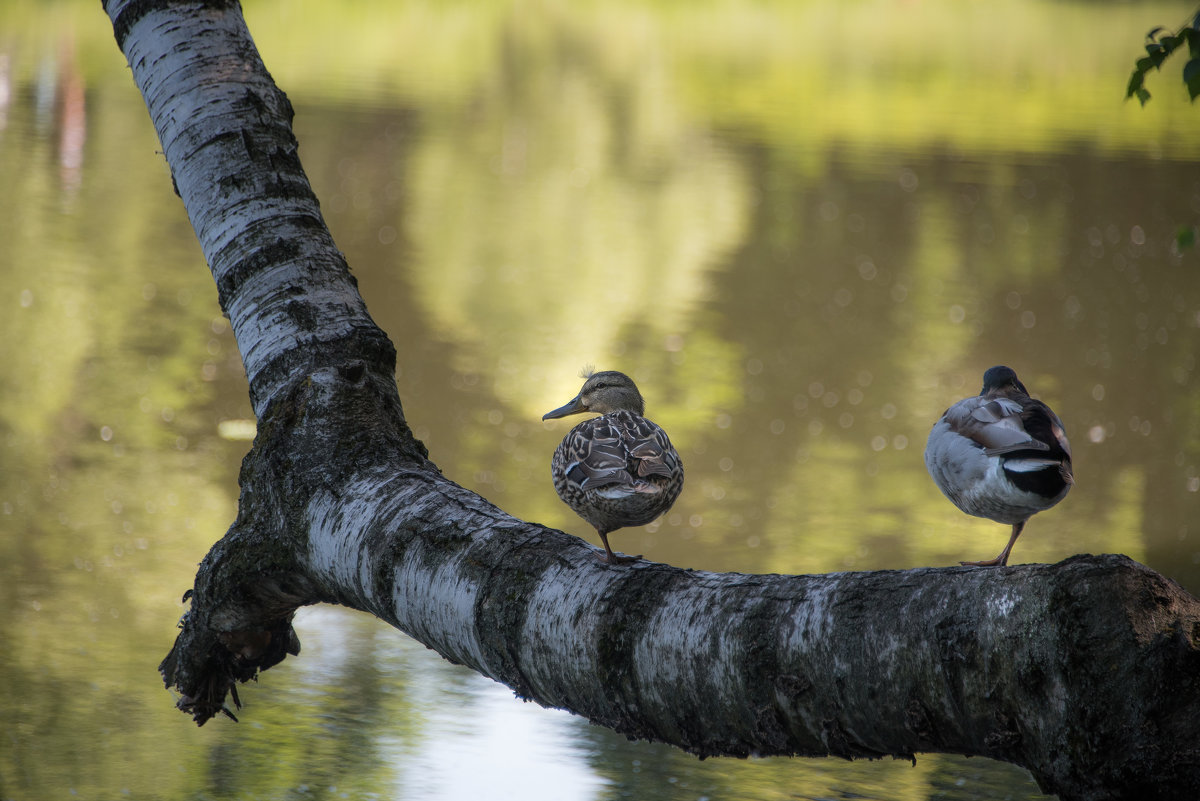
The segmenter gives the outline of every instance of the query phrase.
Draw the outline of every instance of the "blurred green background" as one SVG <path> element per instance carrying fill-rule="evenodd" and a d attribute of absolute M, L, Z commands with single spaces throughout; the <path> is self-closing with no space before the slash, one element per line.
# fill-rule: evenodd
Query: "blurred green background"
<path fill-rule="evenodd" d="M 1008 527 L 962 515 L 931 484 L 920 457 L 928 427 L 948 404 L 978 390 L 984 368 L 1005 362 L 1063 417 L 1074 447 L 1078 485 L 1060 506 L 1033 519 L 1015 549 L 1012 562 L 1054 562 L 1080 552 L 1125 552 L 1200 593 L 1200 254 L 1175 250 L 1176 231 L 1200 219 L 1200 126 L 1173 64 L 1150 80 L 1155 99 L 1143 109 L 1121 97 L 1145 30 L 1185 20 L 1189 3 L 908 2 L 520 2 L 250 0 L 245 13 L 269 70 L 294 103 L 301 157 L 374 317 L 397 343 L 399 388 L 411 423 L 445 473 L 516 515 L 597 539 L 553 494 L 549 456 L 572 421 L 539 421 L 578 390 L 584 365 L 630 372 L 685 459 L 688 485 L 671 513 L 655 524 L 614 534 L 614 547 L 685 567 L 752 572 L 811 572 L 945 565 L 998 553 Z M 253 429 L 240 357 L 144 110 L 98 1 L 8 0 L 0 9 L 0 330 L 5 347 L 0 412 L 0 799 L 483 798 L 612 799 L 1037 799 L 1026 773 L 989 760 L 932 756 L 906 761 L 698 760 L 666 747 L 631 742 L 561 712 L 541 710 L 362 616 L 327 607 L 300 613 L 304 652 L 244 690 L 242 724 L 218 721 L 199 730 L 173 708 L 156 675 L 199 560 L 235 516 L 237 468 Z"/>

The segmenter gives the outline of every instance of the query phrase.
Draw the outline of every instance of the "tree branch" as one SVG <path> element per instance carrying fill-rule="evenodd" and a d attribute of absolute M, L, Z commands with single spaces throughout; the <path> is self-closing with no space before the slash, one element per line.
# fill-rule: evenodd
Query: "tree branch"
<path fill-rule="evenodd" d="M 236 3 L 109 0 L 105 6 L 146 103 L 241 349 L 260 428 L 242 468 L 238 518 L 201 564 L 179 638 L 160 668 L 166 684 L 182 693 L 178 705 L 201 723 L 222 712 L 236 685 L 300 650 L 290 619 L 300 605 L 332 601 L 371 613 L 444 655 L 512 687 L 521 697 L 568 710 L 633 737 L 669 742 L 701 756 L 747 754 L 906 758 L 932 751 L 989 756 L 1027 767 L 1045 790 L 1069 799 L 1178 798 L 1200 795 L 1200 603 L 1172 582 L 1122 556 L 1078 557 L 1062 563 L 984 570 L 956 568 L 810 576 L 714 574 L 643 562 L 620 570 L 596 562 L 591 548 L 565 533 L 517 520 L 442 476 L 407 426 L 395 386 L 393 347 L 371 320 L 325 224 L 296 154 L 291 107 L 259 60 Z"/>

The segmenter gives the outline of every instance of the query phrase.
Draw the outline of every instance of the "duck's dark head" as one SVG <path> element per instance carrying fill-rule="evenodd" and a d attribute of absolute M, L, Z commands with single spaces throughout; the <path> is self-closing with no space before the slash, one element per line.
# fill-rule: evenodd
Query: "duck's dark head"
<path fill-rule="evenodd" d="M 1014 370 L 1006 366 L 1001 366 L 990 367 L 984 374 L 983 381 L 983 387 L 980 394 L 984 395 L 1001 390 L 1012 388 L 1019 390 L 1023 394 L 1028 395 L 1028 392 L 1017 376 Z"/>
<path fill-rule="evenodd" d="M 634 382 L 625 374 L 615 371 L 588 372 L 584 385 L 578 395 L 566 404 L 544 415 L 542 420 L 559 418 L 573 414 L 587 412 L 603 414 L 620 410 L 630 411 L 640 416 L 644 415 L 644 401 Z"/>

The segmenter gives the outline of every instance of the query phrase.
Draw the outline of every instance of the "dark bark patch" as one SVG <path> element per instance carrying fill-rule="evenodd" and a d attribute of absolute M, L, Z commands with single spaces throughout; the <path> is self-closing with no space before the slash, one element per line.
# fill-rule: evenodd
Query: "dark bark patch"
<path fill-rule="evenodd" d="M 356 361 L 366 365 L 369 372 L 383 382 L 385 376 L 392 381 L 391 386 L 354 401 L 374 410 L 368 413 L 365 408 L 354 419 L 361 421 L 361 426 L 379 435 L 389 428 L 393 437 L 404 441 L 393 443 L 402 447 L 402 452 L 413 456 L 424 462 L 428 454 L 424 445 L 415 438 L 404 420 L 401 406 L 395 392 L 394 377 L 396 351 L 387 336 L 377 328 L 357 327 L 340 338 L 320 341 L 320 348 L 299 348 L 283 351 L 279 357 L 263 365 L 255 375 L 250 375 L 251 401 L 257 409 L 263 395 L 276 391 L 279 385 L 300 376 L 310 374 L 325 365 L 342 365 Z M 312 363 L 315 356 L 320 356 L 321 364 Z M 345 428 L 333 422 L 328 423 L 333 428 Z M 372 388 L 378 381 L 371 381 Z M 355 390 L 361 393 L 364 387 Z"/>
<path fill-rule="evenodd" d="M 124 44 L 131 28 L 150 13 L 168 10 L 180 4 L 175 0 L 135 0 L 126 5 L 113 23 L 114 33 L 119 48 L 124 52 Z M 239 6 L 237 0 L 193 0 L 187 4 L 192 8 L 199 7 L 222 11 Z M 102 0 L 106 13 L 111 0 Z"/>
<path fill-rule="evenodd" d="M 317 309 L 310 303 L 300 300 L 292 300 L 287 303 L 286 308 L 288 314 L 298 328 L 306 332 L 311 332 L 316 330 L 320 321 L 320 315 Z"/>
<path fill-rule="evenodd" d="M 384 617 L 395 620 L 398 611 L 394 608 L 395 588 L 395 576 L 394 565 L 400 564 L 404 557 L 408 543 L 416 534 L 415 530 L 407 525 L 394 530 L 381 521 L 379 525 L 373 526 L 364 539 L 365 558 L 372 564 L 381 566 L 370 578 L 372 583 L 371 590 L 373 597 L 386 608 L 381 610 Z"/>
<path fill-rule="evenodd" d="M 520 658 L 530 599 L 541 582 L 545 571 L 554 564 L 541 555 L 542 540 L 525 525 L 513 529 L 515 541 L 501 535 L 479 546 L 490 550 L 502 548 L 505 556 L 498 562 L 485 558 L 478 560 L 468 559 L 468 564 L 479 569 L 470 571 L 479 585 L 475 606 L 475 627 L 479 641 L 485 650 L 485 658 L 501 680 L 511 688 L 519 699 L 529 700 L 535 697 L 533 688 L 525 677 Z M 490 569 L 483 567 L 490 562 L 495 566 Z"/>
<path fill-rule="evenodd" d="M 780 651 L 778 645 L 778 623 L 790 602 L 768 597 L 754 603 L 746 609 L 738 634 L 744 658 L 742 669 L 746 675 L 766 676 L 767 681 L 749 684 L 747 688 L 750 705 L 757 710 L 749 735 L 749 741 L 764 743 L 762 749 L 756 748 L 756 752 L 763 754 L 788 754 L 789 726 L 786 722 L 786 711 L 780 707 L 777 691 L 783 669 L 779 662 Z M 798 677 L 788 674 L 791 679 L 782 682 L 796 689 L 799 685 Z M 750 586 L 759 586 L 759 581 Z"/>
<path fill-rule="evenodd" d="M 784 674 L 775 676 L 775 684 L 777 691 L 784 695 L 789 703 L 798 703 L 801 697 L 812 689 L 812 683 L 807 677 L 800 675 Z"/>
<path fill-rule="evenodd" d="M 846 733 L 838 717 L 833 716 L 823 719 L 822 725 L 825 744 L 830 755 L 839 757 L 849 760 L 860 758 L 876 759 L 891 755 L 882 752 L 870 749 L 864 747 Z"/>
<path fill-rule="evenodd" d="M 222 309 L 226 311 L 229 301 L 237 295 L 247 280 L 269 268 L 296 260 L 301 254 L 300 239 L 279 237 L 264 244 L 251 245 L 247 238 L 253 231 L 231 239 L 223 250 L 214 255 L 213 262 L 221 267 L 217 287 Z M 288 218 L 288 224 L 303 230 L 317 222 L 306 216 Z M 233 264 L 228 263 L 236 254 L 241 254 Z"/>
<path fill-rule="evenodd" d="M 1013 754 L 1018 753 L 1023 739 L 1017 724 L 1013 719 L 1001 712 L 996 712 L 993 726 L 984 739 L 986 749 L 991 755 L 1010 761 Z"/>
<path fill-rule="evenodd" d="M 597 638 L 596 678 L 608 699 L 623 699 L 621 703 L 608 703 L 603 715 L 593 718 L 606 725 L 618 729 L 633 739 L 672 741 L 689 751 L 703 756 L 716 753 L 695 733 L 702 730 L 697 719 L 662 720 L 646 714 L 649 710 L 642 708 L 641 693 L 635 675 L 630 669 L 633 653 L 648 627 L 648 622 L 658 610 L 662 602 L 682 583 L 694 581 L 688 572 L 661 565 L 649 565 L 644 567 L 605 569 L 625 571 L 621 578 L 611 584 L 601 607 L 595 610 Z M 670 731 L 683 738 L 682 742 L 669 739 Z M 686 710 L 693 708 L 693 704 L 680 705 Z"/>
<path fill-rule="evenodd" d="M 352 384 L 359 384 L 363 379 L 366 373 L 366 365 L 359 359 L 338 368 L 339 375 L 345 380 Z"/>
<path fill-rule="evenodd" d="M 925 751 L 934 749 L 939 739 L 928 711 L 919 699 L 912 697 L 905 710 L 904 728 L 916 738 L 917 744 L 916 750 Z"/>

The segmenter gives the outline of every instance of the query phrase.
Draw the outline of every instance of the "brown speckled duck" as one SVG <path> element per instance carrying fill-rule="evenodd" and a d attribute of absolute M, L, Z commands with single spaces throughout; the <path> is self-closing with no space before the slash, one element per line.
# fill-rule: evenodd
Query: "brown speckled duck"
<path fill-rule="evenodd" d="M 1062 501 L 1074 483 L 1070 447 L 1061 421 L 1045 403 L 1032 399 L 1011 368 L 996 365 L 985 372 L 981 394 L 960 401 L 951 406 L 931 429 L 924 456 L 928 471 L 939 488 L 962 512 L 1012 525 L 1011 537 L 1001 553 L 994 559 L 960 563 L 977 566 L 1003 566 L 1029 517 Z"/>
<path fill-rule="evenodd" d="M 597 531 L 605 548 L 605 562 L 623 565 L 641 557 L 616 556 L 609 544 L 607 535 L 618 528 L 648 524 L 668 510 L 679 495 L 684 481 L 683 463 L 664 430 L 644 416 L 644 401 L 632 379 L 617 371 L 588 372 L 580 393 L 565 405 L 543 415 L 543 421 L 589 411 L 602 415 L 577 424 L 564 438 L 553 455 L 551 472 L 555 488 L 560 498 Z"/>

